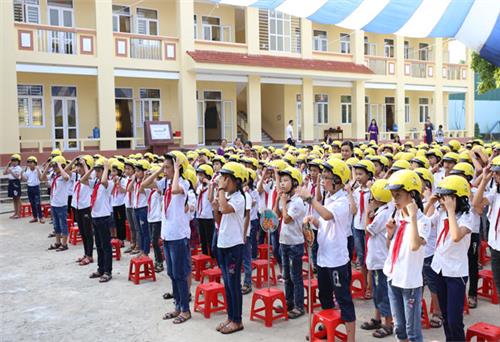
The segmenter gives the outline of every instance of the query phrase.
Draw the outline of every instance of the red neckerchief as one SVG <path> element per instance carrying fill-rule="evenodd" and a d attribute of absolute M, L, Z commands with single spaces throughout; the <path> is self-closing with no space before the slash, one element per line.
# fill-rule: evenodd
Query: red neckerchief
<path fill-rule="evenodd" d="M 77 181 L 74 188 L 74 192 L 76 192 L 76 207 L 78 210 L 79 206 L 79 201 L 81 186 L 81 182 L 79 181 Z"/>
<path fill-rule="evenodd" d="M 407 222 L 405 221 L 401 221 L 399 229 L 397 233 L 396 232 L 395 242 L 393 246 L 392 252 L 391 267 L 391 273 L 393 270 L 394 264 L 396 263 L 399 253 L 402 242 L 405 229 Z"/>
<path fill-rule="evenodd" d="M 132 207 L 132 192 L 130 191 L 128 191 L 128 187 L 132 180 L 130 177 L 127 181 L 126 188 L 126 189 L 128 192 L 128 198 L 130 206 Z"/>
<path fill-rule="evenodd" d="M 101 181 L 97 180 L 95 185 L 94 186 L 91 196 L 91 207 L 93 208 L 97 198 L 98 190 L 100 186 L 100 182 Z"/>
<path fill-rule="evenodd" d="M 52 181 L 51 186 L 51 193 L 52 195 L 55 190 L 56 188 L 56 183 L 57 179 L 61 176 L 60 175 L 56 175 Z"/>
<path fill-rule="evenodd" d="M 136 199 L 135 205 L 136 209 L 139 202 L 140 194 L 141 194 L 140 192 L 140 188 L 142 181 L 141 179 L 140 181 L 136 182 L 134 191 L 135 189 Z"/>
<path fill-rule="evenodd" d="M 112 197 L 116 197 L 118 192 L 118 186 L 116 186 L 116 183 L 114 187 L 113 186 Z M 120 180 L 121 182 L 121 179 Z"/>
<path fill-rule="evenodd" d="M 156 192 L 156 189 L 152 189 L 148 197 L 148 214 L 151 210 L 151 202 L 153 194 Z"/>
<path fill-rule="evenodd" d="M 203 201 L 203 196 L 205 192 L 206 192 L 208 188 L 202 188 L 198 197 L 198 201 L 197 205 L 198 209 L 198 213 L 201 214 L 203 207 L 202 203 Z"/>
<path fill-rule="evenodd" d="M 449 231 L 449 220 L 447 217 L 444 221 L 444 227 L 439 236 L 436 245 L 436 247 L 440 245 L 439 244 L 442 238 L 443 238 L 443 245 L 444 243 Z"/>
<path fill-rule="evenodd" d="M 169 185 L 167 189 L 165 190 L 164 201 L 164 210 L 165 216 L 170 205 L 172 196 L 172 189 L 170 185 Z"/>

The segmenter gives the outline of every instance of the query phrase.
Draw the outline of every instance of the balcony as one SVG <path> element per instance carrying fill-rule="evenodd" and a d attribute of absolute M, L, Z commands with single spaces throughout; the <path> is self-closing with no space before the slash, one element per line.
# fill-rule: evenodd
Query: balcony
<path fill-rule="evenodd" d="M 115 54 L 118 57 L 124 57 L 137 59 L 162 61 L 167 60 L 176 60 L 177 43 L 178 39 L 170 37 L 156 36 L 136 34 L 114 32 Z"/>
<path fill-rule="evenodd" d="M 391 58 L 379 56 L 365 56 L 365 65 L 372 70 L 375 74 L 382 75 L 386 75 L 390 76 L 395 75 L 395 68 L 396 62 L 395 58 Z"/>
<path fill-rule="evenodd" d="M 467 65 L 463 64 L 444 63 L 443 66 L 443 70 L 442 77 L 449 80 L 455 80 L 460 81 L 467 80 Z"/>
<path fill-rule="evenodd" d="M 413 77 L 418 78 L 434 78 L 434 64 L 432 61 L 416 60 L 411 60 L 405 59 L 404 66 L 404 72 L 405 76 Z"/>

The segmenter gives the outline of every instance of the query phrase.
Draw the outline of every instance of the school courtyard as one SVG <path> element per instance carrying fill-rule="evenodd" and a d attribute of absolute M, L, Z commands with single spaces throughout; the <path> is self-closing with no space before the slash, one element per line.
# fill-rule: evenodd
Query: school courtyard
<path fill-rule="evenodd" d="M 305 341 L 308 323 L 307 316 L 287 321 L 276 321 L 272 328 L 266 328 L 261 321 L 249 321 L 252 293 L 243 297 L 243 315 L 244 331 L 235 335 L 223 336 L 215 330 L 216 325 L 227 317 L 222 313 L 213 314 L 210 319 L 205 319 L 202 314 L 193 312 L 193 318 L 184 324 L 176 326 L 169 321 L 162 320 L 162 315 L 173 308 L 171 300 L 164 300 L 161 294 L 171 290 L 170 281 L 165 272 L 159 274 L 156 282 L 143 282 L 138 286 L 127 280 L 130 256 L 126 254 L 121 260 L 113 262 L 113 278 L 109 283 L 99 284 L 98 280 L 88 278 L 89 273 L 95 271 L 96 263 L 83 267 L 74 262 L 82 253 L 82 245 L 72 246 L 65 252 L 46 251 L 50 241 L 47 237 L 52 225 L 29 224 L 28 219 L 10 220 L 7 215 L 0 215 L 0 305 L 0 325 L 2 332 L 1 341 L 79 341 L 83 340 L 98 341 L 237 341 Z M 478 321 L 498 323 L 499 307 L 480 298 L 478 308 L 463 317 L 466 327 Z M 369 332 L 359 329 L 360 324 L 372 316 L 373 301 L 355 300 L 357 320 L 356 341 L 376 341 Z M 443 328 L 424 330 L 424 341 L 444 341 Z M 193 281 L 191 292 L 194 296 L 198 282 Z M 384 341 L 392 341 L 394 337 L 386 337 Z"/>

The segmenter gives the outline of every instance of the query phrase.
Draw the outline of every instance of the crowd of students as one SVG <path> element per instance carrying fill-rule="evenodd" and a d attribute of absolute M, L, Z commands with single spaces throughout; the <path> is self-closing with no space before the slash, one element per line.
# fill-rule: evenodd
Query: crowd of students
<path fill-rule="evenodd" d="M 93 251 L 95 243 L 97 254 L 97 271 L 89 275 L 103 283 L 112 279 L 112 239 L 119 239 L 125 247 L 127 221 L 130 229 L 130 244 L 124 252 L 140 257 L 149 256 L 152 243 L 156 272 L 163 272 L 164 262 L 172 284 L 172 292 L 163 296 L 174 299 L 175 308 L 163 316 L 178 325 L 190 319 L 191 249 L 199 241 L 203 253 L 214 257 L 222 271 L 227 300 L 227 319 L 217 326 L 218 331 L 227 334 L 242 330 L 242 295 L 252 292 L 251 261 L 257 257 L 257 246 L 265 241 L 265 234 L 259 226 L 259 215 L 266 209 L 274 210 L 280 220 L 279 229 L 269 235 L 272 251 L 279 267 L 279 278 L 284 284 L 289 319 L 295 319 L 305 314 L 302 263 L 304 252 L 303 224 L 311 224 L 315 233 L 311 261 L 318 280 L 319 298 L 322 309 L 338 307 L 350 341 L 354 341 L 356 316 L 350 288 L 352 267 L 360 269 L 366 282 L 366 299 L 373 298 L 374 317 L 360 326 L 380 338 L 395 334 L 398 340 L 423 341 L 420 302 L 426 285 L 433 299 L 431 326 L 444 328 L 447 341 L 465 340 L 463 318 L 464 297 L 472 309 L 477 306 L 478 258 L 479 245 L 484 239 L 490 247 L 494 279 L 500 294 L 500 143 L 485 144 L 477 138 L 464 144 L 452 139 L 447 145 L 430 144 L 377 144 L 373 141 L 357 145 L 347 141 L 300 147 L 286 145 L 282 148 L 255 146 L 248 142 L 242 149 L 226 147 L 222 155 L 205 148 L 187 152 L 173 151 L 160 156 L 149 153 L 107 158 L 100 155 L 82 155 L 68 162 L 59 150 L 54 150 L 50 159 L 39 167 L 36 157 L 29 157 L 21 168 L 21 156 L 14 154 L 4 172 L 9 177 L 9 196 L 14 197 L 14 218 L 20 217 L 21 180 L 26 181 L 33 215 L 31 222 L 45 223 L 40 206 L 40 182 L 48 182 L 55 241 L 48 249 L 60 252 L 68 249 L 68 213 L 74 216 L 83 241 L 83 256 L 76 261 L 83 266 L 94 262 Z"/>

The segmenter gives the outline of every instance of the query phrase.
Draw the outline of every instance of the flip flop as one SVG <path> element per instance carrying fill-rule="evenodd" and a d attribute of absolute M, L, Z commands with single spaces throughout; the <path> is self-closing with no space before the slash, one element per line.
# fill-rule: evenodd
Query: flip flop
<path fill-rule="evenodd" d="M 239 331 L 244 330 L 244 327 L 241 323 L 238 327 L 234 329 L 230 329 L 229 326 L 231 324 L 229 324 L 225 326 L 219 331 L 223 334 L 232 334 Z"/>
<path fill-rule="evenodd" d="M 164 320 L 174 319 L 175 318 L 180 315 L 180 312 L 176 311 L 172 312 L 171 312 L 164 314 L 165 315 L 161 318 Z"/>
<path fill-rule="evenodd" d="M 184 316 L 181 314 L 180 314 L 173 320 L 173 324 L 181 324 L 187 321 L 192 318 L 191 314 L 189 312 L 189 316 Z"/>

